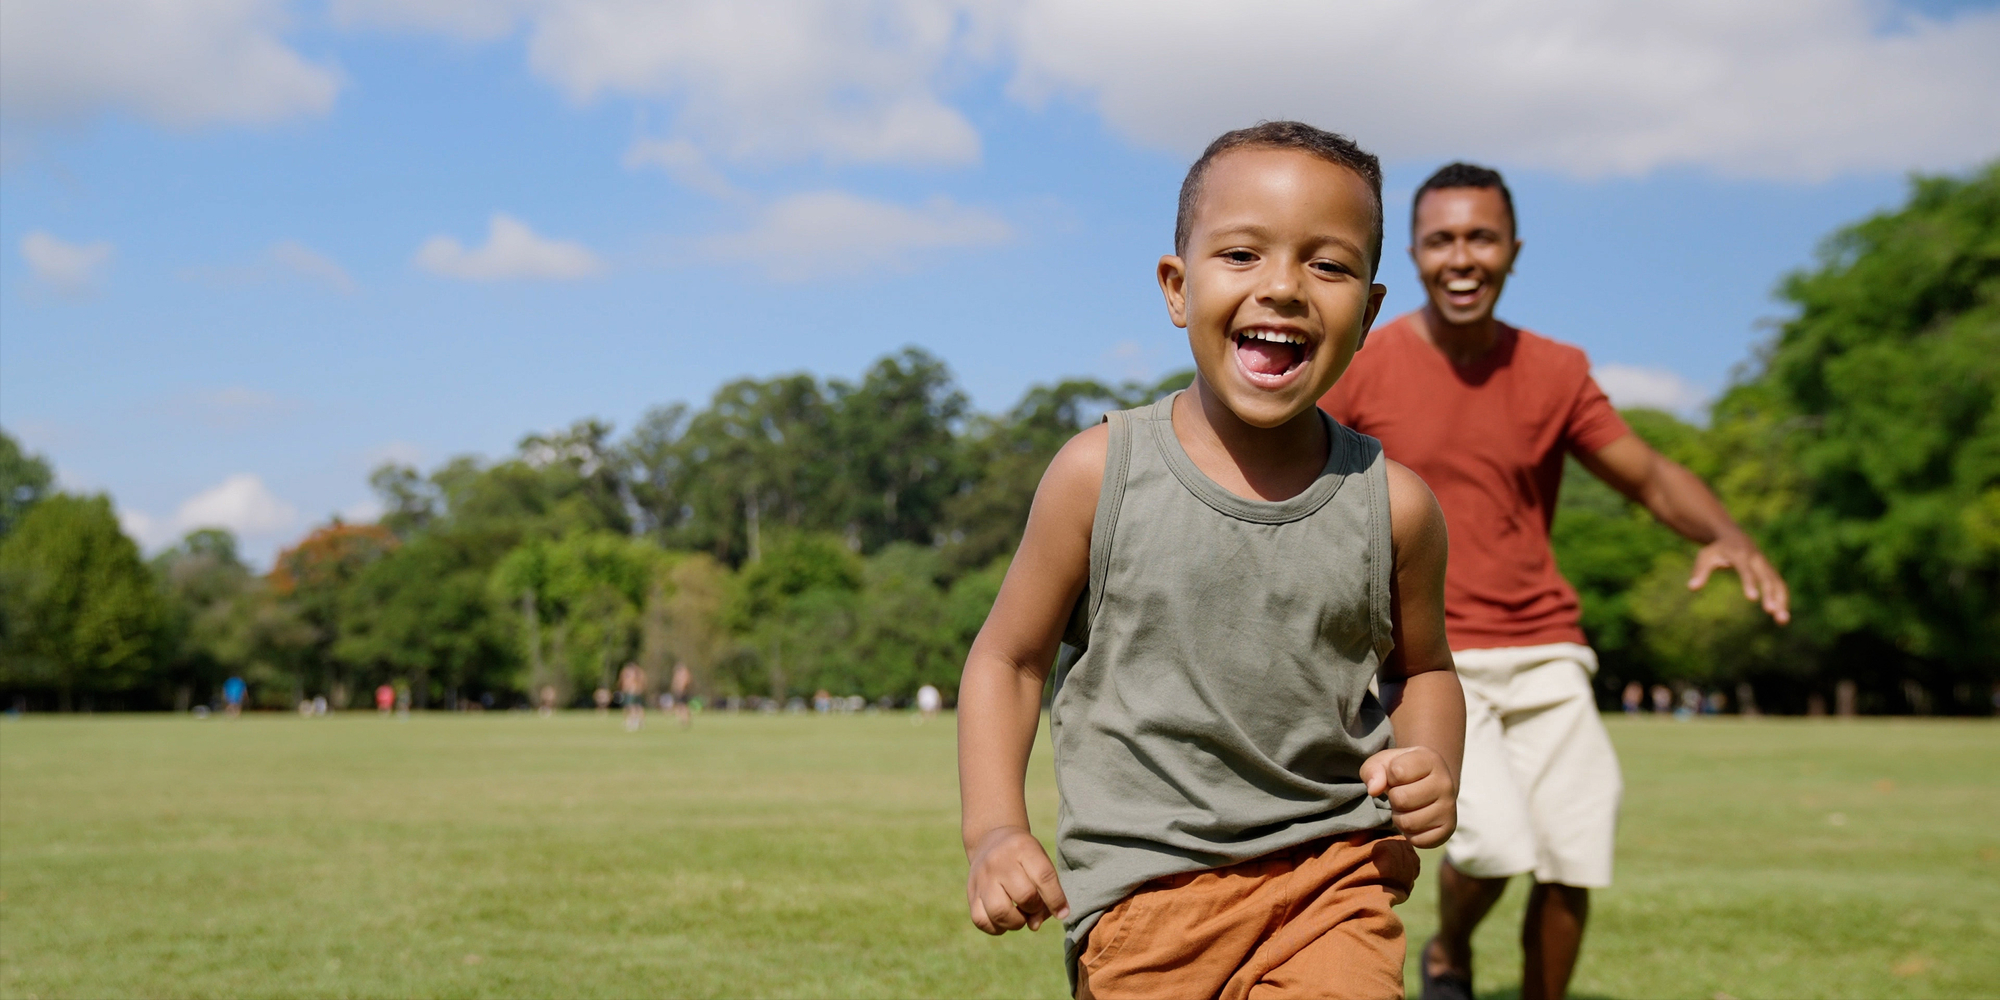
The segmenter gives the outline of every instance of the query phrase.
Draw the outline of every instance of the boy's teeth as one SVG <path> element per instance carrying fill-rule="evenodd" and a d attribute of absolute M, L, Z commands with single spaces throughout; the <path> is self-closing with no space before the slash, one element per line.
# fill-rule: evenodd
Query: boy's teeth
<path fill-rule="evenodd" d="M 1446 283 L 1447 290 L 1456 293 L 1462 293 L 1476 290 L 1481 285 L 1477 279 L 1468 278 L 1452 279 Z"/>
<path fill-rule="evenodd" d="M 1304 344 L 1304 338 L 1300 335 L 1258 330 L 1246 331 L 1242 336 L 1248 339 L 1262 340 L 1282 344 Z"/>

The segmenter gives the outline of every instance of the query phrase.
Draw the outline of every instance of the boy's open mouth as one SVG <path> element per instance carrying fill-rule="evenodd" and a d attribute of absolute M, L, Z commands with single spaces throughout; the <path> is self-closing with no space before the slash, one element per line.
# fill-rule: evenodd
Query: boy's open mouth
<path fill-rule="evenodd" d="M 1293 332 L 1252 328 L 1235 334 L 1236 356 L 1240 366 L 1253 382 L 1268 384 L 1282 381 L 1302 366 L 1309 356 L 1309 348 L 1305 336 Z"/>

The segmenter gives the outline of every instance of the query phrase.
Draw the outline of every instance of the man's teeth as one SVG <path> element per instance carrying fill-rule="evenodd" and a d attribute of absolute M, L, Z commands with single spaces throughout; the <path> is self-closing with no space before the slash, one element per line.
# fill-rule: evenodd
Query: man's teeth
<path fill-rule="evenodd" d="M 1475 291 L 1479 288 L 1481 283 L 1478 279 L 1470 278 L 1451 279 L 1446 285 L 1447 290 L 1454 293 L 1463 293 Z"/>
<path fill-rule="evenodd" d="M 1259 330 L 1250 330 L 1240 334 L 1240 339 L 1253 339 L 1286 344 L 1301 345 L 1305 344 L 1305 338 L 1298 334 Z"/>

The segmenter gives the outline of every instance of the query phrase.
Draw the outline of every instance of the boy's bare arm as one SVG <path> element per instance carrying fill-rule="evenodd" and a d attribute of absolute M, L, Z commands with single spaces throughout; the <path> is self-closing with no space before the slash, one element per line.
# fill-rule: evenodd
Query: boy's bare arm
<path fill-rule="evenodd" d="M 1090 534 L 1101 486 L 1108 434 L 1101 424 L 1074 437 L 1054 458 L 1038 489 L 1022 541 L 1010 566 L 994 605 L 968 655 L 957 702 L 963 839 L 970 865 L 967 890 L 971 919 L 982 930 L 994 935 L 1025 926 L 1036 930 L 1049 916 L 1065 917 L 1068 907 L 1052 864 L 1030 831 L 1022 784 L 1039 721 L 1041 693 L 1066 621 L 1087 580 Z"/>
<path fill-rule="evenodd" d="M 1391 594 L 1392 636 L 1396 645 L 1383 667 L 1381 678 L 1397 745 L 1370 757 L 1361 770 L 1370 794 L 1387 794 L 1398 828 L 1419 848 L 1441 845 L 1455 829 L 1455 797 L 1462 758 L 1465 720 L 1463 695 L 1455 672 L 1445 629 L 1443 588 L 1448 545 L 1442 512 L 1430 490 L 1415 474 L 1392 460 L 1388 468 L 1394 565 Z"/>

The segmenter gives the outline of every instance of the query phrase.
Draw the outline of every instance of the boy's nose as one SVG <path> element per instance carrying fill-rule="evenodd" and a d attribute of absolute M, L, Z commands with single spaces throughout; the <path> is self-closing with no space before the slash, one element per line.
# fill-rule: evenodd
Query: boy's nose
<path fill-rule="evenodd" d="M 1296 301 L 1300 284 L 1291 268 L 1281 266 L 1268 269 L 1258 297 L 1268 302 L 1283 303 Z"/>

